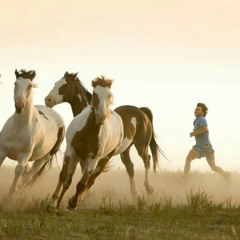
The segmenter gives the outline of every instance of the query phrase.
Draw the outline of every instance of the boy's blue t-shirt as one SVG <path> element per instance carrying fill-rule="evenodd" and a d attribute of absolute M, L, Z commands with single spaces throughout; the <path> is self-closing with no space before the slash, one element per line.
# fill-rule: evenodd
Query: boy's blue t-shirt
<path fill-rule="evenodd" d="M 209 139 L 209 132 L 207 131 L 208 132 L 204 132 L 204 133 L 197 136 L 195 136 L 196 142 L 196 146 L 201 147 L 203 147 L 205 145 L 211 145 L 211 143 Z M 207 126 L 207 122 L 205 118 L 206 117 L 197 117 L 194 121 L 193 126 L 194 124 L 194 131 L 198 131 L 201 128 Z"/>

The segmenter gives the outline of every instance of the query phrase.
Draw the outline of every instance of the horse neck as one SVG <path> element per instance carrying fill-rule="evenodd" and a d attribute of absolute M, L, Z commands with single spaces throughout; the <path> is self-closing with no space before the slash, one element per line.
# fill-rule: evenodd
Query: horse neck
<path fill-rule="evenodd" d="M 100 133 L 99 132 L 102 127 L 102 125 L 100 125 L 96 124 L 96 118 L 95 113 L 93 108 L 91 106 L 91 114 L 89 116 L 88 120 L 88 124 L 92 125 L 91 126 L 91 132 L 94 133 L 92 132 L 96 132 Z"/>
<path fill-rule="evenodd" d="M 74 117 L 80 113 L 84 108 L 90 104 L 91 100 L 91 99 L 88 98 L 86 94 L 82 94 L 82 92 L 79 87 L 77 88 L 78 90 L 77 94 L 73 97 L 71 102 L 68 103 L 70 103 L 73 114 Z"/>
<path fill-rule="evenodd" d="M 35 107 L 34 106 L 32 101 L 29 101 L 22 113 L 20 114 L 15 113 L 15 118 L 17 122 L 18 127 L 20 124 L 21 126 L 24 125 L 34 122 L 32 120 L 34 116 Z"/>

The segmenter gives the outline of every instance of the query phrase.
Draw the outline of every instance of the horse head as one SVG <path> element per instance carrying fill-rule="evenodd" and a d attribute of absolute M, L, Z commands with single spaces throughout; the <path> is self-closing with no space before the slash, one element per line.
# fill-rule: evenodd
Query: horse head
<path fill-rule="evenodd" d="M 112 80 L 111 79 L 107 79 L 103 76 L 102 76 L 92 81 L 93 90 L 92 101 L 91 103 L 92 107 L 95 117 L 96 124 L 101 125 L 103 124 L 105 119 L 109 117 L 110 111 L 109 106 L 112 104 L 113 100 L 113 96 L 110 90 L 112 84 Z"/>
<path fill-rule="evenodd" d="M 51 108 L 56 105 L 64 102 L 68 102 L 70 104 L 82 105 L 81 108 L 83 108 L 87 106 L 90 102 L 90 98 L 89 93 L 85 88 L 77 76 L 78 73 L 70 73 L 66 72 L 62 78 L 58 81 L 57 81 L 52 89 L 49 93 L 45 98 L 45 105 Z"/>
<path fill-rule="evenodd" d="M 19 72 L 16 70 L 15 69 L 16 80 L 14 84 L 15 85 L 14 90 L 14 95 L 15 109 L 17 114 L 21 114 L 29 102 L 32 101 L 32 87 L 35 87 L 35 84 L 32 82 L 36 75 L 35 71 L 31 70 L 30 71 L 22 70 Z"/>

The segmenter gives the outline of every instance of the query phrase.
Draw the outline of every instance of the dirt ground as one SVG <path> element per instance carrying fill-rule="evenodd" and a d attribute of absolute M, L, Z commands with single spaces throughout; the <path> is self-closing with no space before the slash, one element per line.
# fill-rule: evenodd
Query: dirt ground
<path fill-rule="evenodd" d="M 204 191 L 210 197 L 213 202 L 220 203 L 231 200 L 231 203 L 236 204 L 240 204 L 240 190 L 239 186 L 240 180 L 240 174 L 236 172 L 232 172 L 230 180 L 224 180 L 221 176 L 216 173 L 208 172 L 204 173 L 200 172 L 191 172 L 191 173 L 185 182 L 181 172 L 158 171 L 156 175 L 151 170 L 149 175 L 150 181 L 154 189 L 154 193 L 148 197 L 144 187 L 144 170 L 135 172 L 135 181 L 139 196 L 145 196 L 150 202 L 168 201 L 170 198 L 173 205 L 183 204 L 187 204 L 186 194 L 192 192 Z M 90 190 L 83 198 L 83 204 L 87 207 L 95 207 L 100 206 L 101 202 L 108 197 L 113 202 L 124 202 L 131 203 L 130 186 L 128 176 L 124 168 L 119 169 L 111 169 L 107 172 L 99 176 L 94 185 Z M 36 184 L 24 191 L 24 198 L 26 202 L 31 201 L 34 199 L 45 199 L 51 196 L 56 186 L 60 169 L 58 168 L 54 168 L 44 173 Z M 14 167 L 7 167 L 3 166 L 0 170 L 0 201 L 4 207 L 5 198 L 14 176 Z M 77 169 L 71 186 L 65 195 L 63 201 L 63 206 L 65 206 L 69 197 L 74 194 L 76 184 L 81 177 L 81 170 Z"/>

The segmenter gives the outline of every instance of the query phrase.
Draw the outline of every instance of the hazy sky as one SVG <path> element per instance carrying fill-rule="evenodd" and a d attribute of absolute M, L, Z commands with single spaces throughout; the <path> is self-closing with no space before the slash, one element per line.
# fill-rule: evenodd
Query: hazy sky
<path fill-rule="evenodd" d="M 240 76 L 240 2 L 232 0 L 205 0 L 199 1 L 187 0 L 109 1 L 79 1 L 75 0 L 61 1 L 52 0 L 34 1 L 0 0 L 1 5 L 0 38 L 0 70 L 1 76 L 0 94 L 1 98 L 0 105 L 1 113 L 0 128 L 14 111 L 13 94 L 14 70 L 23 68 L 36 70 L 39 88 L 34 91 L 34 103 L 43 105 L 43 100 L 55 82 L 61 78 L 66 71 L 73 72 L 79 72 L 78 76 L 89 90 L 93 90 L 90 84 L 92 79 L 102 74 L 115 80 L 112 89 L 115 99 L 113 108 L 125 104 L 130 104 L 138 106 L 147 106 L 153 111 L 155 128 L 159 144 L 169 157 L 170 161 L 161 160 L 161 169 L 176 170 L 182 170 L 187 153 L 194 143 L 194 139 L 188 137 L 193 127 L 192 123 L 194 119 L 193 111 L 197 102 L 205 102 L 209 108 L 208 120 L 211 141 L 216 151 L 216 162 L 227 170 L 240 170 L 240 130 L 238 129 L 240 116 L 238 110 L 239 106 Z M 73 117 L 69 106 L 65 104 L 54 108 L 64 117 L 67 126 Z M 201 159 L 193 162 L 193 169 L 209 170 L 205 160 Z M 137 167 L 144 169 L 141 160 L 136 157 L 133 161 Z M 123 167 L 118 158 L 116 158 L 115 165 Z"/>

